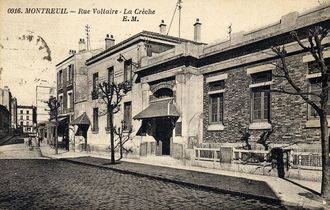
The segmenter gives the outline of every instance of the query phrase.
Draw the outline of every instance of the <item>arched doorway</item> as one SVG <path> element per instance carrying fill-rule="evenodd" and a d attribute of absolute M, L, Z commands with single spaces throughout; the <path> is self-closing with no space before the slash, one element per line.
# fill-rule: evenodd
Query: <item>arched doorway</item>
<path fill-rule="evenodd" d="M 134 119 L 139 119 L 143 120 L 142 125 L 137 134 L 152 136 L 155 140 L 155 155 L 171 155 L 172 141 L 173 132 L 175 125 L 176 120 L 179 118 L 179 113 L 178 113 L 174 104 L 173 94 L 173 90 L 167 87 L 162 87 L 164 88 L 157 89 L 150 98 L 150 102 L 148 107 L 134 117 Z"/>

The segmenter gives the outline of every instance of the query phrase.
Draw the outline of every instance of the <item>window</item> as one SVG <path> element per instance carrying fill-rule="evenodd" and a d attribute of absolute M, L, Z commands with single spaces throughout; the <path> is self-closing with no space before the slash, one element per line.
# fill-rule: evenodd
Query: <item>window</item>
<path fill-rule="evenodd" d="M 109 68 L 108 69 L 108 84 L 112 84 L 114 81 L 114 67 L 113 66 Z"/>
<path fill-rule="evenodd" d="M 220 90 L 225 88 L 225 82 L 224 80 L 220 80 L 218 81 L 210 82 L 209 85 L 209 91 Z"/>
<path fill-rule="evenodd" d="M 308 63 L 308 73 L 311 74 L 318 73 L 322 72 L 320 70 L 319 64 L 314 61 L 316 60 L 309 62 Z M 326 58 L 325 59 L 324 58 L 325 64 L 328 68 L 329 70 L 330 66 L 330 58 Z"/>
<path fill-rule="evenodd" d="M 221 93 L 219 94 L 215 94 L 209 95 L 209 122 L 210 124 L 215 123 L 222 123 L 223 121 L 223 94 Z"/>
<path fill-rule="evenodd" d="M 310 85 L 309 86 L 309 91 L 316 94 L 320 94 L 321 92 L 321 78 L 319 77 L 313 77 L 315 78 L 310 78 L 309 81 Z M 312 62 L 308 62 L 308 73 L 311 74 L 320 73 L 320 70 L 318 66 L 315 61 L 310 61 Z M 308 104 L 309 112 L 308 110 L 309 116 L 309 118 L 317 118 L 318 116 L 317 112 L 309 105 Z M 311 94 L 310 99 L 315 102 L 319 105 L 320 98 L 316 96 L 312 95 Z M 326 112 L 329 117 L 330 115 L 330 98 L 328 101 L 327 108 Z M 325 64 L 328 68 L 329 70 L 330 66 L 330 58 L 325 58 Z M 328 91 L 328 97 L 330 97 L 330 91 Z"/>
<path fill-rule="evenodd" d="M 68 92 L 67 95 L 67 108 L 69 109 L 73 108 L 73 96 L 72 92 Z"/>
<path fill-rule="evenodd" d="M 98 91 L 99 77 L 98 73 L 94 73 L 93 76 L 93 82 L 92 80 L 93 84 L 92 97 L 92 99 L 97 99 L 98 97 Z"/>
<path fill-rule="evenodd" d="M 20 125 L 23 126 L 23 121 L 20 121 Z"/>
<path fill-rule="evenodd" d="M 252 121 L 269 121 L 270 119 L 270 92 L 264 92 L 270 89 L 270 87 L 268 86 L 261 86 L 263 87 L 254 88 L 250 89 L 252 90 Z"/>
<path fill-rule="evenodd" d="M 26 120 L 29 120 L 29 116 L 26 116 Z"/>
<path fill-rule="evenodd" d="M 60 107 L 60 111 L 62 111 L 64 108 L 63 99 L 63 95 L 60 95 L 59 98 Z"/>
<path fill-rule="evenodd" d="M 125 102 L 124 105 L 124 121 L 123 130 L 131 130 L 132 124 L 132 109 L 131 102 Z"/>
<path fill-rule="evenodd" d="M 99 77 L 98 73 L 94 73 L 93 76 L 93 90 L 94 90 L 98 89 Z"/>
<path fill-rule="evenodd" d="M 320 81 L 321 83 L 320 78 L 312 78 L 314 79 L 310 79 L 310 92 L 317 94 L 320 94 L 321 92 Z M 309 110 L 309 117 L 312 118 L 317 118 L 318 116 L 317 112 L 309 105 L 308 104 Z M 312 95 L 310 97 L 312 101 L 317 102 L 315 103 L 319 105 L 319 101 L 320 101 L 319 97 Z M 329 99 L 327 104 L 327 108 L 326 112 L 329 117 L 330 115 L 330 98 Z M 328 90 L 328 97 L 330 97 L 330 90 L 329 92 Z"/>
<path fill-rule="evenodd" d="M 23 114 L 23 110 L 20 110 L 20 114 Z"/>
<path fill-rule="evenodd" d="M 58 87 L 61 88 L 62 87 L 63 79 L 63 72 L 61 69 L 58 74 Z"/>
<path fill-rule="evenodd" d="M 29 124 L 29 122 L 26 122 L 27 127 Z"/>
<path fill-rule="evenodd" d="M 93 124 L 92 131 L 97 132 L 98 132 L 99 127 L 98 124 L 98 116 L 99 118 L 98 113 L 98 108 L 93 108 Z"/>
<path fill-rule="evenodd" d="M 28 111 L 27 109 L 26 114 L 29 114 L 29 110 Z"/>
<path fill-rule="evenodd" d="M 124 81 L 126 81 L 131 82 L 132 80 L 132 61 L 130 58 L 128 61 L 127 59 L 124 63 Z"/>
<path fill-rule="evenodd" d="M 70 83 L 72 83 L 73 79 L 73 69 L 74 65 L 72 64 L 70 64 L 68 68 L 67 75 L 67 81 Z"/>
<path fill-rule="evenodd" d="M 251 75 L 252 83 L 253 84 L 261 83 L 271 81 L 272 79 L 272 75 L 271 71 L 264 71 L 266 72 L 262 72 L 256 73 Z"/>
<path fill-rule="evenodd" d="M 23 120 L 23 116 L 21 114 L 20 119 L 21 120 Z"/>
<path fill-rule="evenodd" d="M 263 71 L 265 72 L 260 72 L 253 74 L 251 74 L 252 85 L 250 85 L 251 89 L 251 118 L 252 122 L 269 122 L 270 120 L 270 85 L 265 85 L 264 83 L 272 81 L 272 71 Z"/>

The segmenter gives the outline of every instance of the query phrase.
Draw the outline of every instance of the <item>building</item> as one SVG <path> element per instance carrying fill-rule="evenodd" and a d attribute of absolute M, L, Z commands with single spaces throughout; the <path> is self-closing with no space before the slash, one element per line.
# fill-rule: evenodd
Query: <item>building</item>
<path fill-rule="evenodd" d="M 0 106 L 0 139 L 8 135 L 10 130 L 10 114 L 8 110 L 5 106 L 1 105 Z"/>
<path fill-rule="evenodd" d="M 71 50 L 69 57 L 60 62 L 56 65 L 57 77 L 57 99 L 61 105 L 58 116 L 59 120 L 58 133 L 60 145 L 61 144 L 69 150 L 69 138 L 73 136 L 73 132 L 72 128 L 70 133 L 69 123 L 73 120 L 74 114 L 75 104 L 79 104 L 87 99 L 87 90 L 86 86 L 87 80 L 87 71 L 85 65 L 85 61 L 92 56 L 102 51 L 98 49 L 94 50 L 88 50 L 87 52 L 86 44 L 84 39 L 80 39 L 78 44 L 79 50 L 76 52 Z M 49 134 L 48 139 L 52 138 L 54 132 L 51 132 L 54 128 L 49 128 Z M 52 124 L 48 124 L 52 127 Z"/>
<path fill-rule="evenodd" d="M 17 107 L 17 118 L 18 126 L 23 129 L 22 130 L 23 133 L 35 133 L 36 131 L 36 108 L 35 106 L 31 106 L 19 105 Z"/>
<path fill-rule="evenodd" d="M 0 105 L 3 105 L 9 112 L 10 117 L 9 122 L 10 128 L 12 123 L 12 117 L 11 119 L 12 114 L 11 116 L 12 108 L 12 102 L 13 98 L 9 88 L 8 86 L 4 86 L 4 88 L 0 88 Z"/>
<path fill-rule="evenodd" d="M 129 85 L 129 89 L 125 94 L 121 103 L 119 112 L 114 117 L 114 121 L 117 128 L 121 127 L 125 135 L 136 136 L 133 141 L 127 142 L 126 146 L 134 151 L 132 155 L 139 155 L 139 150 L 141 138 L 136 135 L 142 122 L 133 120 L 133 116 L 139 113 L 147 96 L 141 96 L 144 88 L 137 74 L 133 73 L 141 66 L 141 58 L 146 57 L 153 58 L 160 54 L 168 52 L 175 49 L 175 46 L 181 43 L 185 43 L 188 45 L 204 45 L 197 41 L 188 40 L 176 37 L 165 35 L 166 27 L 164 21 L 159 25 L 160 33 L 147 31 L 143 31 L 131 37 L 116 44 L 113 36 L 106 35 L 105 43 L 106 49 L 102 52 L 92 57 L 86 61 L 88 72 L 88 85 L 89 89 L 88 100 L 79 105 L 75 103 L 75 118 L 86 112 L 88 117 L 92 122 L 91 127 L 88 131 L 88 146 L 92 151 L 103 152 L 107 152 L 109 148 L 109 124 L 106 112 L 106 106 L 99 97 L 95 93 L 98 88 L 98 84 L 104 81 L 111 83 L 117 83 L 125 82 Z M 84 142 L 75 142 L 81 149 Z"/>
<path fill-rule="evenodd" d="M 51 96 L 57 97 L 56 96 L 56 87 L 46 86 L 36 86 L 36 100 L 37 118 L 37 124 L 47 122 L 49 119 L 48 106 L 46 102 L 48 101 Z"/>
<path fill-rule="evenodd" d="M 261 155 L 256 158 L 264 160 L 262 154 L 266 154 L 264 146 L 258 143 L 264 133 L 273 129 L 270 139 L 270 147 L 288 147 L 302 151 L 315 152 L 315 158 L 306 167 L 320 167 L 320 132 L 317 115 L 301 98 L 273 92 L 268 90 L 290 86 L 287 82 L 273 75 L 277 73 L 273 64 L 279 60 L 271 51 L 272 46 L 285 46 L 288 53 L 287 59 L 290 67 L 295 69 L 293 76 L 305 91 L 314 91 L 317 86 L 318 74 L 313 71 L 313 58 L 291 38 L 290 33 L 294 29 L 305 43 L 306 30 L 317 25 L 330 29 L 330 6 L 325 6 L 302 13 L 293 12 L 282 17 L 280 21 L 251 31 L 232 34 L 230 39 L 207 45 L 201 42 L 201 22 L 197 19 L 193 26 L 194 32 L 194 41 L 190 40 L 164 35 L 166 25 L 162 22 L 160 26 L 160 33 L 143 31 L 115 45 L 113 37 L 106 37 L 106 50 L 87 59 L 88 85 L 87 98 L 80 103 L 75 102 L 74 119 L 87 114 L 92 123 L 87 135 L 89 150 L 103 152 L 109 150 L 109 130 L 106 109 L 106 105 L 96 93 L 98 84 L 103 81 L 119 83 L 125 81 L 131 86 L 124 96 L 119 111 L 114 117 L 116 128 L 120 127 L 132 138 L 124 145 L 131 156 L 170 156 L 174 158 L 189 160 L 198 165 L 205 164 L 194 160 L 202 158 L 216 162 L 221 160 L 231 164 L 241 160 L 244 147 L 242 140 L 244 132 L 248 133 L 252 151 Z M 289 156 L 287 162 L 291 161 L 295 164 L 305 164 L 301 154 Z M 327 45 L 324 54 L 328 66 L 330 56 L 328 35 L 324 41 Z M 248 167 L 235 165 L 225 167 L 245 171 Z M 84 142 L 76 141 L 74 143 L 82 148 Z M 202 151 L 201 147 L 210 149 Z"/>
<path fill-rule="evenodd" d="M 17 127 L 17 100 L 14 96 L 12 99 L 11 106 L 11 128 L 16 129 Z"/>
<path fill-rule="evenodd" d="M 42 139 L 46 139 L 47 137 L 47 125 L 50 119 L 49 108 L 46 102 L 48 101 L 51 96 L 56 97 L 56 87 L 46 86 L 42 86 L 38 85 L 37 87 L 36 85 L 36 114 L 37 130 L 38 134 Z"/>

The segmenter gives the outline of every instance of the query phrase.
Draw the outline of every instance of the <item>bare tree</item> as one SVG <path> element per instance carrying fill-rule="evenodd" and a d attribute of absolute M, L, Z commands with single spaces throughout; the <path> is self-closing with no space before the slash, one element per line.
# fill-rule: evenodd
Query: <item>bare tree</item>
<path fill-rule="evenodd" d="M 287 59 L 288 54 L 284 46 L 280 47 L 272 47 L 272 51 L 275 53 L 279 60 L 279 62 L 275 64 L 278 74 L 273 77 L 282 78 L 288 82 L 290 88 L 288 89 L 281 87 L 271 90 L 271 92 L 277 92 L 301 97 L 317 113 L 320 123 L 322 159 L 322 175 L 321 196 L 330 201 L 330 185 L 329 181 L 330 177 L 329 163 L 330 165 L 329 150 L 329 139 L 327 115 L 328 94 L 329 90 L 330 69 L 328 67 L 325 62 L 323 52 L 326 46 L 322 42 L 330 30 L 317 26 L 316 27 L 309 29 L 307 35 L 307 42 L 301 40 L 296 31 L 290 32 L 293 38 L 305 52 L 308 52 L 313 58 L 314 66 L 314 72 L 316 71 L 319 75 L 317 82 L 319 89 L 318 91 L 311 91 L 305 90 L 301 87 L 299 82 L 295 81 L 292 76 L 292 71 L 295 71 L 287 63 Z"/>
<path fill-rule="evenodd" d="M 115 163 L 115 141 L 114 137 L 115 133 L 114 119 L 114 115 L 120 111 L 120 106 L 122 99 L 124 95 L 128 90 L 130 86 L 127 82 L 124 82 L 117 84 L 113 82 L 109 83 L 110 82 L 103 82 L 98 85 L 98 89 L 96 93 L 93 90 L 91 95 L 96 94 L 105 102 L 107 108 L 106 109 L 109 124 L 110 140 L 111 161 L 111 165 Z"/>
<path fill-rule="evenodd" d="M 123 158 L 123 151 L 125 150 L 126 153 L 131 152 L 133 151 L 131 149 L 127 149 L 124 147 L 125 143 L 132 139 L 131 137 L 132 131 L 131 127 L 125 135 L 124 134 L 124 119 L 121 123 L 121 127 L 116 128 L 115 126 L 114 128 L 114 132 L 118 138 L 117 144 L 115 145 L 115 149 L 119 148 L 120 154 L 119 160 Z"/>
<path fill-rule="evenodd" d="M 46 100 L 45 102 L 48 106 L 49 110 L 50 118 L 55 118 L 55 154 L 58 154 L 58 130 L 57 132 L 58 124 L 58 112 L 61 105 L 60 103 L 55 97 L 51 96 L 50 97 L 47 102 Z"/>

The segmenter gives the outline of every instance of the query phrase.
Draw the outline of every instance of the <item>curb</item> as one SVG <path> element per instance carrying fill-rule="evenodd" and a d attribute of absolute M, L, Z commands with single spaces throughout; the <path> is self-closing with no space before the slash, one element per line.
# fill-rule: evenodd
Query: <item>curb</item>
<path fill-rule="evenodd" d="M 89 166 L 98 168 L 103 169 L 111 170 L 119 173 L 128 174 L 140 177 L 148 178 L 150 179 L 163 181 L 180 185 L 216 192 L 230 194 L 236 196 L 241 196 L 247 198 L 260 200 L 270 204 L 284 205 L 290 209 L 327 209 L 327 207 L 321 206 L 317 207 L 308 205 L 302 205 L 298 203 L 280 200 L 280 199 L 262 195 L 254 194 L 232 190 L 224 189 L 217 187 L 201 184 L 197 184 L 192 182 L 188 182 L 181 180 L 172 179 L 160 176 L 153 175 L 122 169 L 108 167 L 106 166 L 89 163 L 72 160 L 65 158 L 55 158 L 48 156 L 44 156 L 40 150 L 42 156 L 50 159 L 73 163 L 73 164 Z M 91 157 L 93 156 L 88 156 Z"/>
<path fill-rule="evenodd" d="M 280 205 L 280 204 L 292 207 L 298 207 L 297 204 L 293 203 L 284 203 L 279 199 L 273 198 L 271 197 L 254 194 L 245 193 L 237 191 L 229 190 L 207 185 L 192 183 L 193 182 L 188 182 L 181 180 L 177 180 L 164 177 L 137 172 L 121 169 L 108 167 L 106 166 L 92 164 L 63 158 L 64 159 L 59 159 L 57 160 L 68 162 L 75 164 L 95 167 L 103 169 L 106 169 L 125 174 L 128 174 L 140 177 L 148 178 L 150 179 L 163 181 L 190 187 L 195 188 L 211 191 L 220 193 L 224 193 L 233 195 L 242 196 L 242 197 L 256 199 L 261 200 L 267 203 L 277 204 Z"/>

